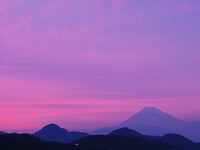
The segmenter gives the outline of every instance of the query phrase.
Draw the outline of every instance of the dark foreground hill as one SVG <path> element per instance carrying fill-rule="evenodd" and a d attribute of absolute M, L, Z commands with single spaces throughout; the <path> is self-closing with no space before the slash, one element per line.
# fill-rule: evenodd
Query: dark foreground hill
<path fill-rule="evenodd" d="M 115 130 L 108 134 L 111 135 L 115 135 L 124 136 L 139 137 L 143 137 L 145 136 L 136 131 L 130 129 L 126 127 L 125 127 L 123 128 L 122 128 Z"/>
<path fill-rule="evenodd" d="M 179 135 L 169 134 L 162 137 L 156 138 L 151 138 L 133 131 L 131 131 L 132 134 L 128 133 L 129 129 L 121 129 L 115 131 L 108 135 L 98 135 L 88 136 L 75 141 L 75 142 L 68 144 L 53 142 L 47 142 L 40 139 L 31 135 L 25 134 L 8 134 L 0 135 L 0 150 L 200 150 L 200 145 L 193 142 Z"/>
<path fill-rule="evenodd" d="M 131 150 L 135 149 L 140 150 L 179 150 L 173 146 L 169 146 L 168 144 L 164 144 L 160 142 L 155 142 L 139 138 L 127 137 L 111 135 L 103 136 L 105 135 L 95 136 L 89 136 L 81 139 L 71 144 L 67 144 L 52 142 L 47 142 L 40 140 L 40 139 L 30 135 L 26 134 L 20 134 L 22 135 L 14 134 L 9 134 L 5 135 L 0 135 L 0 149 L 5 150 L 111 150 L 109 149 L 116 150 Z"/>
<path fill-rule="evenodd" d="M 195 143 L 192 141 L 188 139 L 181 135 L 175 134 L 167 134 L 163 136 L 160 139 L 162 142 L 168 144 L 173 145 L 178 147 L 182 150 L 200 150 L 200 144 L 196 143 Z"/>
<path fill-rule="evenodd" d="M 75 150 L 75 146 L 71 144 L 65 144 L 53 142 L 45 142 L 36 137 L 26 134 L 8 134 L 4 135 L 0 135 L 0 149 L 3 150 Z"/>
<path fill-rule="evenodd" d="M 0 131 L 0 135 L 4 134 L 8 134 L 6 132 Z"/>
<path fill-rule="evenodd" d="M 69 143 L 74 141 L 75 140 L 79 139 L 83 137 L 88 136 L 88 134 L 83 132 L 71 131 L 65 130 L 67 129 L 62 128 L 55 124 L 50 124 L 45 126 L 37 132 L 33 134 L 35 136 L 45 141 L 57 142 L 64 143 Z"/>
<path fill-rule="evenodd" d="M 92 135 L 94 136 L 89 136 L 76 141 L 82 149 L 80 150 L 135 150 L 133 149 L 138 150 L 178 150 L 180 149 L 175 146 L 174 146 L 162 143 L 163 142 L 157 141 L 149 140 L 137 137 L 126 136 L 110 135 Z"/>
<path fill-rule="evenodd" d="M 127 137 L 132 137 L 138 139 L 143 139 L 145 141 L 149 141 L 160 142 L 164 144 L 170 145 L 182 150 L 200 150 L 200 145 L 199 143 L 195 143 L 192 141 L 183 136 L 182 135 L 169 133 L 159 137 L 160 136 L 155 136 L 143 135 L 135 131 L 128 128 L 121 128 L 116 130 L 115 130 L 108 134 L 109 135 L 115 135 Z"/>

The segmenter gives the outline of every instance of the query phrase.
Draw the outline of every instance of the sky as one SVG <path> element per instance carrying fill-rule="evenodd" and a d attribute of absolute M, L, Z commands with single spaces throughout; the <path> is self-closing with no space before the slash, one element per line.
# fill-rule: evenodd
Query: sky
<path fill-rule="evenodd" d="M 143 108 L 149 106 L 154 106 L 185 121 L 200 121 L 200 21 L 200 0 L 194 0 L 73 0 L 0 0 L 0 130 L 12 132 L 32 132 L 49 123 L 56 123 L 65 128 L 75 130 L 88 130 L 117 124 L 125 120 Z"/>

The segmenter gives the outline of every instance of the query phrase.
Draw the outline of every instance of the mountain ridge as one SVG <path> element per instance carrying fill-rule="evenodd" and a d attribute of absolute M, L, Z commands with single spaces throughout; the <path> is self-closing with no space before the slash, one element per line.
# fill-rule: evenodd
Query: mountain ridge
<path fill-rule="evenodd" d="M 115 130 L 108 134 L 109 135 L 117 135 L 124 136 L 139 137 L 143 137 L 143 135 L 136 131 L 132 130 L 128 129 L 130 128 L 125 127 L 123 128 L 122 128 Z"/>
<path fill-rule="evenodd" d="M 1 131 L 0 130 L 0 135 L 4 134 L 8 134 L 8 133 Z"/>
<path fill-rule="evenodd" d="M 199 150 L 200 148 L 200 144 L 196 143 L 194 143 L 191 141 L 180 135 L 170 134 L 163 136 L 164 137 L 153 138 L 143 135 L 142 137 L 138 137 L 134 134 L 129 136 L 129 132 L 135 133 L 139 134 L 138 133 L 127 128 L 122 128 L 112 132 L 118 133 L 114 135 L 110 135 L 112 134 L 106 135 L 90 135 L 77 140 L 71 143 L 66 144 L 62 143 L 54 142 L 50 142 L 42 141 L 41 139 L 28 134 L 10 134 L 0 135 L 0 143 L 1 149 L 7 150 L 11 150 L 15 149 L 20 150 L 72 150 L 94 150 L 92 149 L 99 150 L 108 150 L 112 149 L 119 150 L 125 150 L 123 149 L 130 150 L 134 149 L 141 150 L 147 149 L 150 150 Z M 126 131 L 127 135 L 122 132 L 120 131 Z"/>
<path fill-rule="evenodd" d="M 189 122 L 183 121 L 177 118 L 154 107 L 145 107 L 140 111 L 130 117 L 126 120 L 112 127 L 106 127 L 97 129 L 91 132 L 91 134 L 107 134 L 113 130 L 124 127 L 127 127 L 134 130 L 146 135 L 150 135 L 161 136 L 168 133 L 173 133 L 180 134 L 194 141 L 199 142 L 200 140 L 200 123 Z"/>
<path fill-rule="evenodd" d="M 97 129 L 89 134 L 107 134 L 114 130 L 125 127 L 132 129 L 144 135 L 162 136 L 168 133 L 171 133 L 180 134 L 196 142 L 200 142 L 200 123 L 196 122 L 189 122 L 183 121 L 158 109 L 154 107 L 146 107 L 140 111 L 129 118 L 123 122 L 112 127 L 108 127 Z M 33 134 L 35 136 L 40 138 L 45 141 L 50 141 L 66 143 L 79 139 L 83 137 L 88 136 L 88 133 L 82 132 L 73 131 L 69 131 L 65 129 L 60 127 L 57 124 L 53 123 L 45 126 Z M 0 134 L 8 134 L 5 132 L 0 132 Z"/>
<path fill-rule="evenodd" d="M 69 131 L 63 128 L 62 128 L 56 124 L 52 123 L 53 124 L 49 124 L 45 126 L 38 131 L 33 134 L 35 136 L 45 141 L 59 142 L 62 143 L 68 143 L 83 137 L 88 136 L 88 134 L 83 132 L 73 131 Z"/>

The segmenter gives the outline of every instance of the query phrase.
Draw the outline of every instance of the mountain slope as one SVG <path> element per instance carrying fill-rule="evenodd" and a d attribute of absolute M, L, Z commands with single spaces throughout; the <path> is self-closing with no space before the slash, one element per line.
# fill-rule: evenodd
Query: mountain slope
<path fill-rule="evenodd" d="M 181 146 L 192 145 L 195 143 L 181 135 L 175 134 L 167 134 L 165 135 L 159 139 L 162 139 L 160 140 L 168 144 Z"/>
<path fill-rule="evenodd" d="M 176 128 L 178 128 L 183 122 L 180 120 L 168 114 L 163 112 L 156 108 L 152 107 L 146 107 L 127 120 L 119 124 L 118 127 L 127 127 L 138 131 L 144 134 L 155 135 L 163 135 L 167 133 L 172 133 L 176 132 Z"/>
<path fill-rule="evenodd" d="M 160 142 L 161 141 L 164 143 L 168 144 L 173 145 L 180 148 L 182 150 L 200 150 L 200 145 L 199 143 L 195 143 L 185 137 L 181 135 L 175 134 L 168 134 L 164 135 L 164 136 L 160 138 Z"/>
<path fill-rule="evenodd" d="M 123 136 L 138 137 L 143 137 L 143 135 L 138 132 L 137 132 L 133 130 L 127 129 L 129 128 L 123 127 L 125 128 L 122 128 L 115 130 L 108 134 L 109 135 L 116 135 Z"/>
<path fill-rule="evenodd" d="M 112 131 L 113 130 L 125 127 L 135 130 L 144 134 L 153 135 L 165 135 L 163 134 L 174 132 L 173 128 L 178 126 L 183 123 L 182 122 L 182 121 L 168 114 L 163 112 L 156 108 L 152 107 L 146 107 L 125 121 L 113 127 L 106 127 L 94 130 L 92 133 L 95 134 L 102 134 L 100 133 L 106 134 Z"/>
<path fill-rule="evenodd" d="M 164 112 L 163 112 L 156 108 L 152 107 L 147 107 L 145 108 L 131 117 L 127 120 L 118 125 L 118 127 L 127 127 L 131 129 L 133 129 L 144 134 L 152 135 L 156 135 L 161 136 L 168 133 L 174 133 L 183 135 L 188 138 L 193 140 L 194 141 L 200 141 L 200 123 L 195 123 L 182 121 Z"/>
<path fill-rule="evenodd" d="M 94 136 L 89 136 L 76 141 L 74 142 L 77 143 L 81 148 L 81 150 L 112 150 L 110 149 L 117 150 L 131 150 L 135 149 L 140 150 L 177 150 L 179 149 L 174 146 L 171 146 L 167 144 L 163 143 L 159 141 L 154 141 L 138 137 L 125 136 L 113 135 L 92 135 Z"/>
<path fill-rule="evenodd" d="M 120 126 L 125 126 L 127 127 L 135 125 L 139 125 L 148 124 L 150 126 L 158 126 L 156 125 L 163 126 L 172 126 L 183 123 L 182 122 L 182 121 L 168 114 L 163 112 L 156 108 L 152 107 L 147 107 L 137 113 L 133 116 L 119 125 Z"/>
<path fill-rule="evenodd" d="M 113 130 L 118 129 L 124 127 L 135 130 L 143 134 L 149 135 L 162 136 L 165 134 L 170 133 L 174 133 L 183 135 L 188 138 L 194 141 L 199 142 L 200 142 L 200 123 L 188 122 L 183 121 L 176 118 L 156 108 L 152 107 L 146 107 L 125 121 L 113 127 L 108 127 L 97 129 L 91 133 L 93 133 L 93 134 L 97 133 L 99 134 L 104 133 L 102 134 L 107 134 Z"/>
<path fill-rule="evenodd" d="M 124 133 L 122 136 L 118 135 L 104 135 L 88 136 L 80 139 L 70 144 L 66 144 L 54 142 L 45 142 L 38 138 L 28 134 L 6 134 L 4 135 L 0 135 L 0 149 L 5 150 L 79 150 L 77 149 L 84 150 L 131 150 L 135 149 L 140 150 L 200 150 L 200 144 L 196 143 L 194 143 L 180 135 L 168 134 L 158 139 L 154 139 L 154 140 L 148 138 L 142 137 L 128 136 L 124 136 Z M 114 132 L 120 133 L 125 129 L 120 129 L 117 131 Z M 126 131 L 128 131 L 127 128 Z"/>
<path fill-rule="evenodd" d="M 55 124 L 51 124 L 47 125 L 41 129 L 37 132 L 33 134 L 35 136 L 45 141 L 51 141 L 55 142 L 68 143 L 73 141 L 79 139 L 88 135 L 87 133 L 79 132 L 74 131 L 70 132 L 63 128 L 62 128 Z"/>
<path fill-rule="evenodd" d="M 50 142 L 45 142 L 36 137 L 33 136 L 28 134 L 8 134 L 4 135 L 0 135 L 0 149 L 5 150 L 74 150 L 76 149 L 74 145 L 70 144 L 65 144 Z"/>
<path fill-rule="evenodd" d="M 200 150 L 200 144 L 196 143 L 195 143 L 181 135 L 175 134 L 167 134 L 161 137 L 157 136 L 153 136 L 143 135 L 133 130 L 126 128 L 121 128 L 111 132 L 110 134 L 106 135 L 98 135 L 88 136 L 79 140 L 75 141 L 75 143 L 79 145 L 82 150 L 94 150 L 92 149 L 99 150 L 108 150 L 112 149 L 117 150 L 130 150 L 134 149 L 141 150 Z"/>
<path fill-rule="evenodd" d="M 0 131 L 0 135 L 4 134 L 8 134 L 6 132 Z"/>

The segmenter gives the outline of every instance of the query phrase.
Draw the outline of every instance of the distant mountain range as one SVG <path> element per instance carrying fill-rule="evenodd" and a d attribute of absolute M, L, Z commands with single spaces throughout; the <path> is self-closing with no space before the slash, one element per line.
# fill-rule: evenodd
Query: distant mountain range
<path fill-rule="evenodd" d="M 141 138 L 146 139 L 150 139 L 156 141 L 163 141 L 161 142 L 166 143 L 172 145 L 177 145 L 181 146 L 186 145 L 190 145 L 194 144 L 194 142 L 181 135 L 177 134 L 174 134 L 170 133 L 166 134 L 163 136 L 154 136 L 144 135 L 140 133 L 135 131 L 128 128 L 121 128 L 116 130 L 115 130 L 108 134 L 106 135 L 115 135 L 129 137 Z"/>
<path fill-rule="evenodd" d="M 130 129 L 126 128 L 122 128 L 115 130 L 108 134 L 109 135 L 115 135 L 128 137 L 132 137 L 137 138 L 144 139 L 156 142 L 160 142 L 168 145 L 172 145 L 180 148 L 180 147 L 184 149 L 185 148 L 192 150 L 190 149 L 196 148 L 194 149 L 200 148 L 198 143 L 196 143 L 190 140 L 183 136 L 182 135 L 169 133 L 164 135 L 165 136 L 156 136 L 142 135 L 142 134 Z"/>
<path fill-rule="evenodd" d="M 194 141 L 200 141 L 200 123 L 196 122 L 189 122 L 183 121 L 172 116 L 164 112 L 163 112 L 156 108 L 152 107 L 146 107 L 131 117 L 127 120 L 113 127 L 106 127 L 94 130 L 91 134 L 107 134 L 112 131 L 119 128 L 123 127 L 127 127 L 131 129 L 133 129 L 143 134 L 161 136 L 168 133 L 174 133 L 183 135 L 188 138 Z"/>
<path fill-rule="evenodd" d="M 67 129 L 62 128 L 55 124 L 50 124 L 45 126 L 37 132 L 33 134 L 35 136 L 45 141 L 59 142 L 62 143 L 69 143 L 75 140 L 79 139 L 83 137 L 88 136 L 88 134 L 83 132 L 71 131 L 65 130 Z"/>
<path fill-rule="evenodd" d="M 175 134 L 167 134 L 163 136 L 154 136 L 144 135 L 138 132 L 125 127 L 126 128 L 121 128 L 113 131 L 110 133 L 106 135 L 90 135 L 83 138 L 76 140 L 71 144 L 78 145 L 81 150 L 94 150 L 92 149 L 99 150 L 111 150 L 109 149 L 118 150 L 125 150 L 123 149 L 130 150 L 134 149 L 141 150 L 200 150 L 200 145 L 199 143 L 195 143 L 181 135 Z"/>
<path fill-rule="evenodd" d="M 92 135 L 103 134 L 109 134 L 109 136 L 115 135 L 124 136 L 128 136 L 140 138 L 161 140 L 161 136 L 163 143 L 167 139 L 167 144 L 171 144 L 174 145 L 174 140 L 170 141 L 168 138 L 173 139 L 172 137 L 181 138 L 177 135 L 182 135 L 195 142 L 200 142 L 200 123 L 188 122 L 183 121 L 176 118 L 153 107 L 147 107 L 142 110 L 131 117 L 125 121 L 113 127 L 109 127 L 101 128 L 96 130 L 91 133 Z M 50 124 L 45 126 L 38 131 L 33 134 L 33 136 L 37 137 L 44 141 L 49 142 L 70 143 L 89 136 L 89 134 L 87 133 L 75 131 L 69 131 L 63 128 L 62 128 L 55 124 Z M 7 133 L 0 131 L 0 135 L 7 135 Z M 190 142 L 192 141 L 186 140 L 184 143 Z M 175 134 L 168 134 L 173 133 Z"/>
<path fill-rule="evenodd" d="M 200 143 L 195 143 L 191 141 L 183 136 L 175 134 L 167 134 L 161 137 L 156 137 L 143 135 L 136 131 L 126 128 L 121 128 L 116 130 L 115 130 L 110 133 L 106 135 L 89 135 L 67 144 L 56 142 L 48 142 L 36 137 L 32 135 L 24 134 L 4 134 L 0 135 L 0 148 L 4 150 L 14 150 L 12 149 L 21 150 L 131 150 L 135 149 L 140 150 L 200 150 Z M 66 131 L 53 124 L 54 125 L 49 125 L 44 129 L 53 128 L 57 128 L 55 129 L 63 132 L 67 132 Z M 48 135 L 51 136 L 53 135 Z"/>

